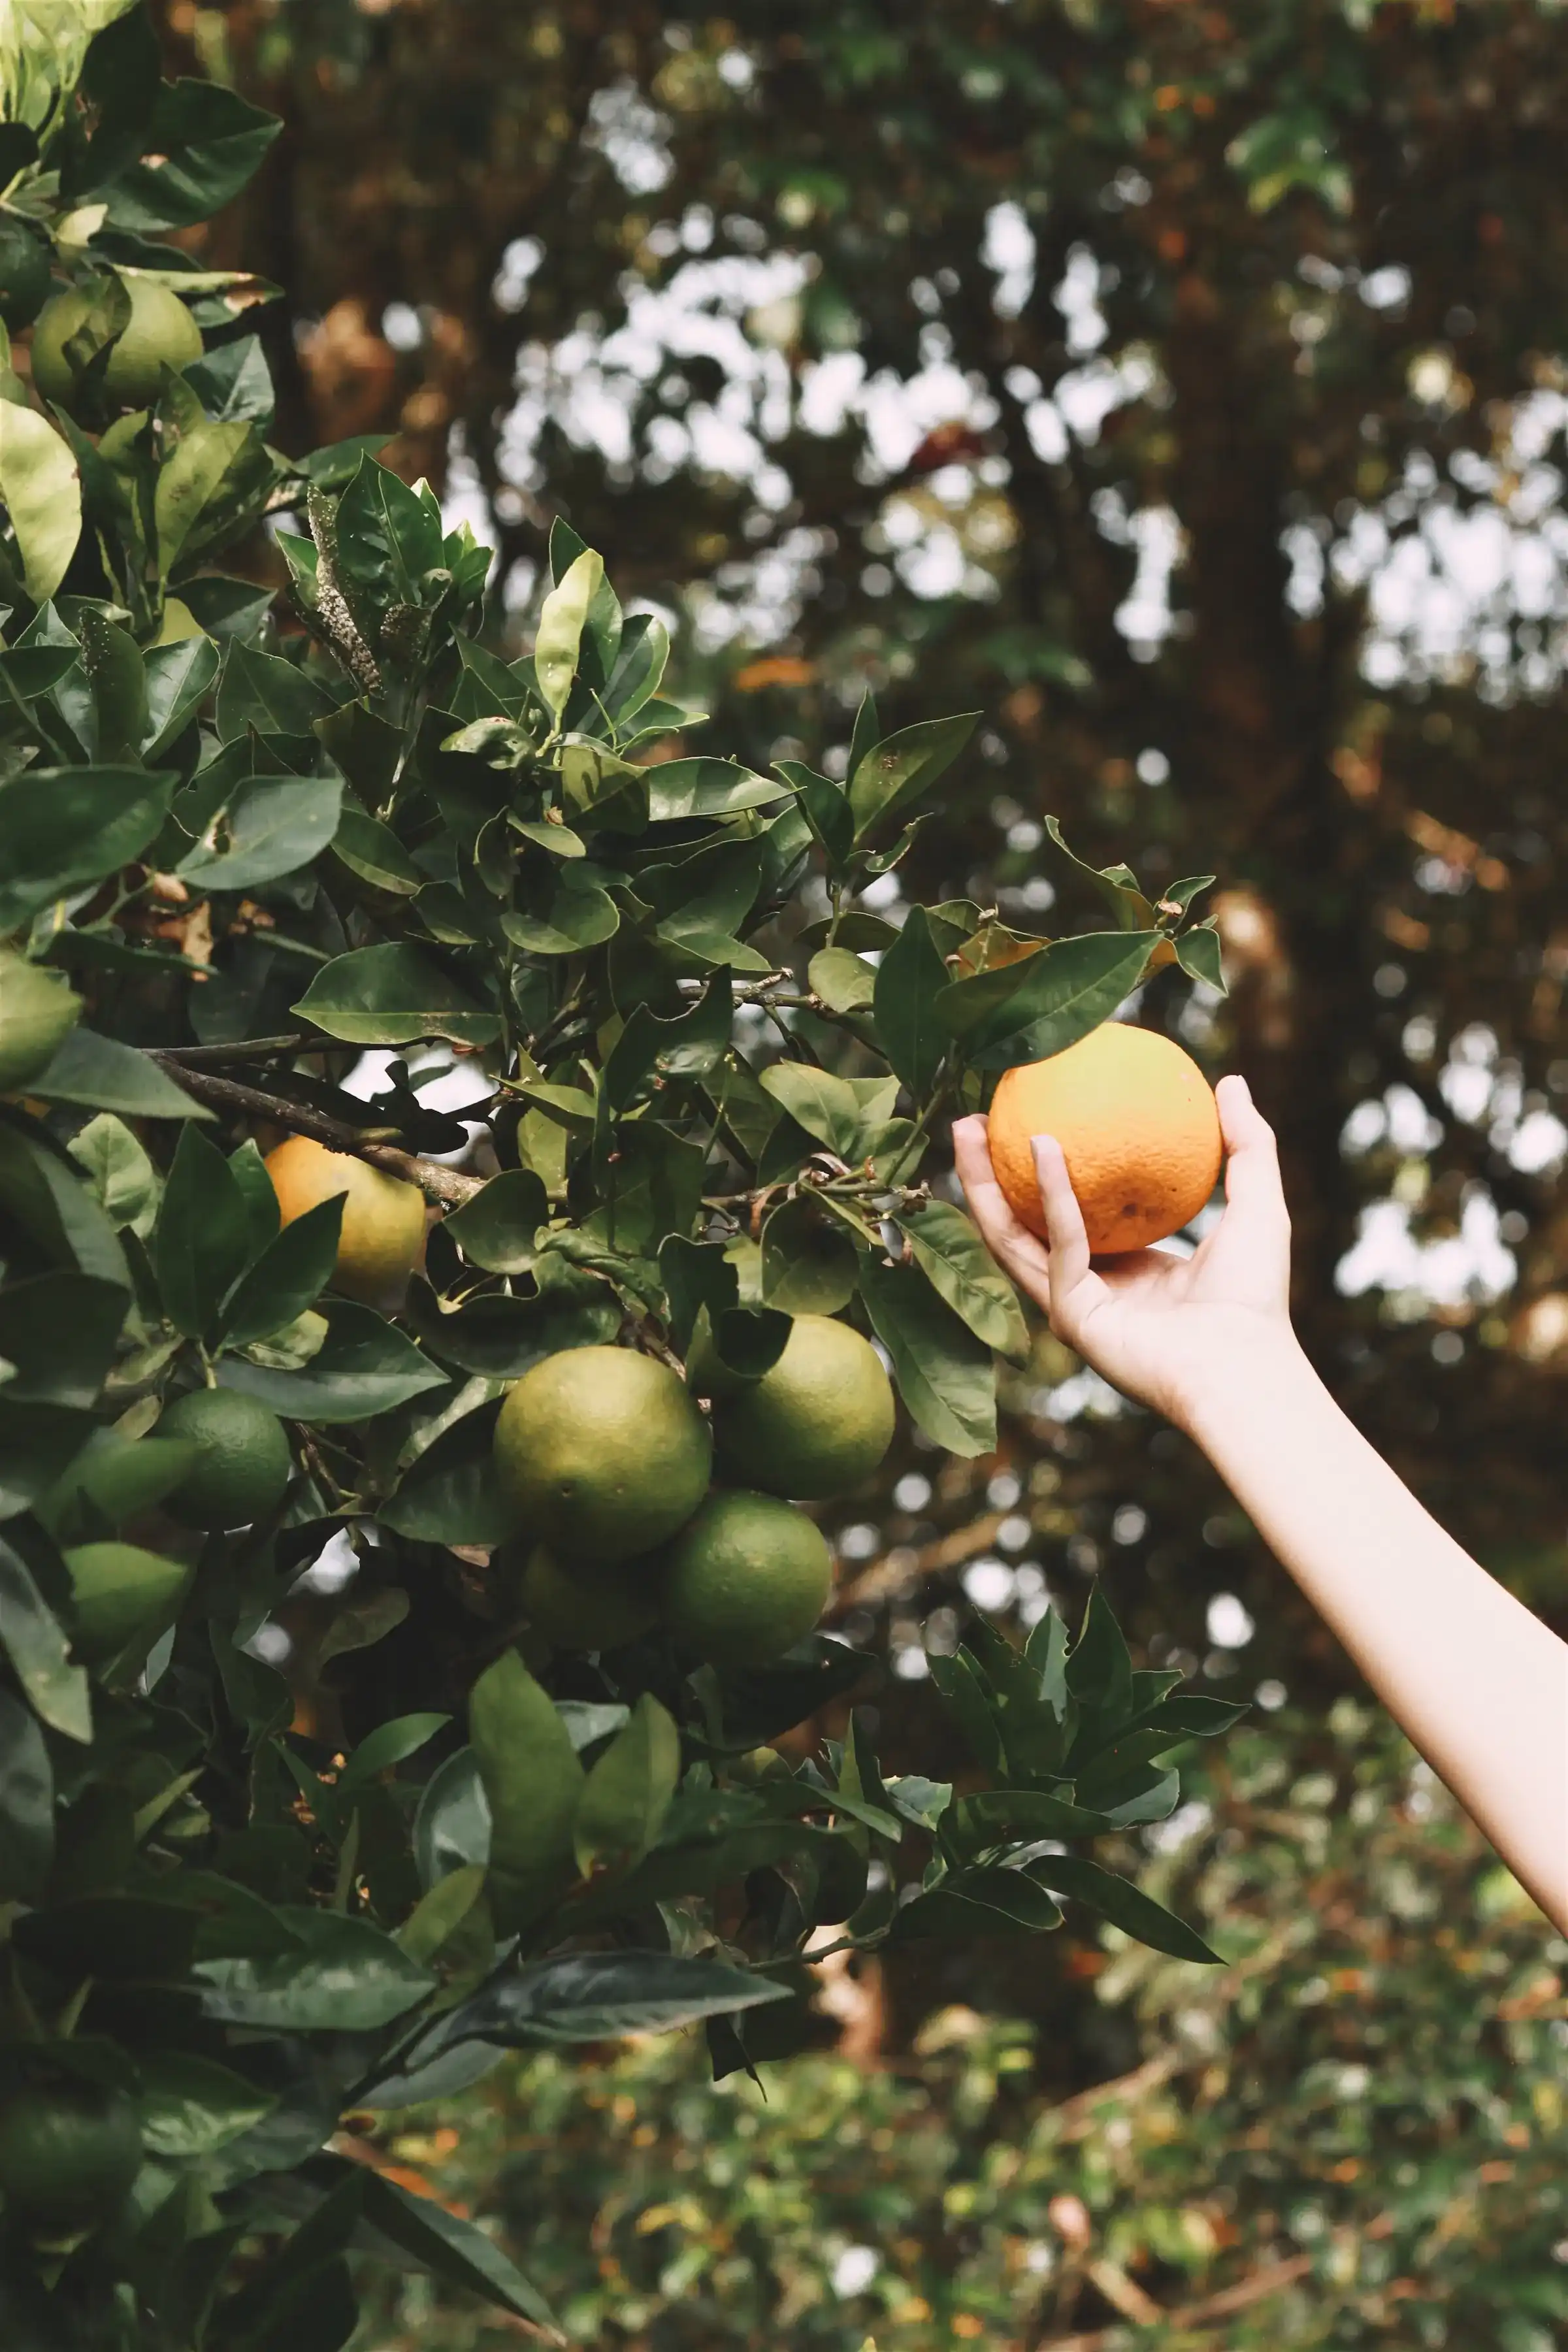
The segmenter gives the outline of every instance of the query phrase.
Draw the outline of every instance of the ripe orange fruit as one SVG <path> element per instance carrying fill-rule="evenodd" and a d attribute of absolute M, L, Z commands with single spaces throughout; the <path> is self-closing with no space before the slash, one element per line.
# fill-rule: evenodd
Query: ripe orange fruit
<path fill-rule="evenodd" d="M 1049 1134 L 1060 1142 L 1084 1218 L 1091 1252 L 1107 1255 L 1136 1250 L 1180 1230 L 1207 1202 L 1218 1178 L 1223 1154 L 1216 1105 L 1209 1085 L 1192 1058 L 1170 1038 L 1150 1030 L 1110 1021 L 1057 1055 L 1007 1070 L 998 1082 L 989 1117 L 990 1150 L 998 1182 L 1016 1213 L 1030 1230 L 1043 1236 L 1047 1232 L 1030 1139 Z"/>
<path fill-rule="evenodd" d="M 345 1195 L 341 1234 L 332 1279 L 334 1287 L 347 1296 L 379 1307 L 394 1303 L 419 1258 L 425 1233 L 425 1206 L 419 1189 L 351 1155 L 333 1151 L 310 1138 L 296 1135 L 277 1147 L 266 1159 L 284 1225 L 331 1197 Z"/>

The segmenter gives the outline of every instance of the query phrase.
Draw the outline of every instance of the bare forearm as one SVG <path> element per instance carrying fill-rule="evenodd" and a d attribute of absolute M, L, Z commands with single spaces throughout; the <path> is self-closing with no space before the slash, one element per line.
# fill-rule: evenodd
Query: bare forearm
<path fill-rule="evenodd" d="M 1264 1538 L 1320 1612 L 1413 1741 L 1557 1926 L 1568 1934 L 1568 1648 L 1445 1533 L 1342 1412 L 1292 1341 L 1205 1382 L 1202 1402 L 1183 1419 Z"/>

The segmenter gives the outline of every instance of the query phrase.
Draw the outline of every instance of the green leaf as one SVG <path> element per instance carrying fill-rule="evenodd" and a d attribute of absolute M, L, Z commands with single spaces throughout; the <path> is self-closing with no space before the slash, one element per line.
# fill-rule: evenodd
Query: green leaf
<path fill-rule="evenodd" d="M 0 1538 L 0 1640 L 34 1712 L 49 1727 L 76 1741 L 89 1743 L 92 1734 L 88 1679 L 85 1670 L 69 1659 L 65 1633 L 42 1596 L 25 1559 L 11 1545 Z"/>
<path fill-rule="evenodd" d="M 476 1003 L 431 956 L 407 942 L 390 942 L 351 950 L 323 967 L 292 1011 L 332 1036 L 359 1045 L 402 1045 L 437 1036 L 473 1046 L 492 1043 L 500 1033 L 500 1018 Z"/>
<path fill-rule="evenodd" d="M 242 738 L 252 729 L 262 737 L 298 737 L 310 734 L 331 713 L 331 706 L 321 690 L 297 663 L 261 652 L 237 637 L 228 643 L 217 695 L 216 718 L 219 740 L 226 744 Z"/>
<path fill-rule="evenodd" d="M 255 427 L 241 420 L 225 423 L 205 422 L 185 431 L 158 472 L 153 504 L 159 579 L 167 581 L 205 512 L 218 500 L 226 481 L 255 438 Z"/>
<path fill-rule="evenodd" d="M 81 886 L 104 880 L 138 857 L 158 833 L 167 814 L 174 778 L 137 768 L 87 766 L 27 770 L 0 785 L 0 932 L 11 932 L 54 899 Z"/>
<path fill-rule="evenodd" d="M 354 1748 L 337 1780 L 340 1796 L 368 1785 L 375 1777 L 419 1752 L 452 1719 L 447 1714 L 425 1712 L 403 1716 L 378 1726 Z"/>
<path fill-rule="evenodd" d="M 447 1377 L 383 1317 L 354 1302 L 331 1297 L 322 1302 L 329 1332 L 321 1348 L 300 1370 L 277 1370 L 230 1355 L 223 1360 L 220 1383 L 256 1396 L 285 1418 L 340 1424 L 367 1421 L 447 1382 Z"/>
<path fill-rule="evenodd" d="M 445 1945 L 468 1918 L 483 1895 L 485 1873 L 481 1864 L 467 1864 L 448 1873 L 423 1895 L 412 1912 L 395 1933 L 401 1948 L 416 1959 L 427 1964 L 433 1962 Z"/>
<path fill-rule="evenodd" d="M 497 1926 L 504 1934 L 526 1930 L 558 1902 L 574 1877 L 574 1824 L 585 1781 L 582 1765 L 549 1696 L 529 1672 L 516 1650 L 508 1650 L 479 1678 L 469 1696 L 469 1733 L 492 1821 L 489 1853 L 490 1895 Z"/>
<path fill-rule="evenodd" d="M 366 2223 L 432 2273 L 483 2297 L 486 2301 L 544 2330 L 558 2343 L 565 2342 L 547 2301 L 497 2244 L 478 2227 L 433 2198 L 414 2194 L 384 2174 L 367 2170 L 363 2180 L 363 2210 Z"/>
<path fill-rule="evenodd" d="M 638 1698 L 629 1721 L 590 1770 L 576 1810 L 574 1830 L 576 1864 L 585 1876 L 598 1867 L 624 1865 L 640 1859 L 657 1842 L 680 1777 L 680 1736 L 672 1717 L 646 1692 Z"/>
<path fill-rule="evenodd" d="M 222 1301 L 250 1259 L 252 1244 L 244 1194 L 221 1151 L 189 1124 L 181 1132 L 166 1185 L 154 1240 L 153 1261 L 165 1312 L 178 1331 L 197 1339 L 214 1326 Z"/>
<path fill-rule="evenodd" d="M 930 1655 L 931 1675 L 939 1692 L 952 1708 L 974 1758 L 988 1773 L 999 1773 L 1004 1764 L 1003 1744 L 987 1690 L 969 1653 L 962 1650 L 952 1656 Z"/>
<path fill-rule="evenodd" d="M 796 791 L 801 812 L 825 854 L 831 872 L 841 877 L 850 865 L 855 845 L 855 820 L 843 787 L 801 762 L 787 760 L 775 762 L 776 771 Z M 841 940 L 838 945 L 847 949 L 858 944 L 852 940 Z"/>
<path fill-rule="evenodd" d="M 939 1445 L 970 1458 L 994 1450 L 996 1441 L 994 1379 L 991 1351 L 937 1294 L 922 1268 L 885 1265 L 867 1252 L 860 1261 L 859 1286 L 875 1330 L 890 1357 L 899 1391 L 918 1423 Z"/>
<path fill-rule="evenodd" d="M 296 1939 L 288 1949 L 263 1954 L 196 1961 L 190 1971 L 201 1988 L 202 2014 L 214 2022 L 281 2033 L 372 2032 L 406 2014 L 435 1989 L 435 1978 L 368 1919 L 301 1906 L 277 1906 L 276 1913 Z"/>
<path fill-rule="evenodd" d="M 395 1533 L 416 1541 L 444 1545 L 494 1547 L 512 1533 L 513 1519 L 500 1489 L 494 1468 L 493 1438 L 500 1401 L 465 1414 L 437 1437 L 405 1474 L 395 1493 L 377 1508 L 378 1521 Z"/>
<path fill-rule="evenodd" d="M 1061 1926 L 1061 1912 L 1038 1885 L 1022 1871 L 997 1866 L 980 1866 L 954 1872 L 931 1889 L 901 1907 L 893 1922 L 892 1939 L 900 1943 L 927 1937 L 954 1937 L 967 1940 L 989 1935 L 1048 1932 Z"/>
<path fill-rule="evenodd" d="M 221 83 L 184 79 L 162 87 L 142 159 L 114 181 L 110 200 L 113 225 L 145 235 L 205 221 L 228 203 L 253 176 L 282 127 L 278 119 L 253 106 Z"/>
<path fill-rule="evenodd" d="M 231 796 L 209 822 L 197 846 L 181 860 L 175 871 L 196 891 L 247 891 L 279 879 L 311 863 L 332 840 L 339 822 L 342 786 L 339 778 L 255 775 L 241 779 Z"/>
<path fill-rule="evenodd" d="M 146 695 L 146 729 L 141 747 L 142 759 L 153 765 L 173 745 L 203 705 L 218 669 L 221 656 L 214 640 L 204 635 L 150 648 L 144 656 Z"/>
<path fill-rule="evenodd" d="M 508 1169 L 492 1177 L 468 1202 L 445 1218 L 443 1227 L 471 1263 L 489 1272 L 509 1275 L 521 1274 L 532 1266 L 538 1229 L 548 1222 L 551 1208 L 543 1181 L 532 1169 Z"/>
<path fill-rule="evenodd" d="M 854 1294 L 858 1277 L 858 1258 L 854 1242 L 843 1226 L 826 1216 L 805 1193 L 778 1203 L 765 1217 L 762 1236 L 762 1289 L 765 1303 L 790 1315 L 835 1314 Z"/>
<path fill-rule="evenodd" d="M 1045 819 L 1046 830 L 1053 842 L 1079 871 L 1086 875 L 1107 903 L 1122 930 L 1148 930 L 1154 926 L 1154 908 L 1138 886 L 1131 868 L 1120 863 L 1100 870 L 1077 856 L 1067 845 L 1058 819 L 1049 814 Z"/>
<path fill-rule="evenodd" d="M 616 662 L 603 697 L 606 711 L 618 727 L 627 722 L 658 690 L 668 658 L 669 640 L 665 624 L 654 614 L 639 614 L 626 621 Z"/>
<path fill-rule="evenodd" d="M 501 929 L 508 939 L 532 954 L 563 955 L 580 952 L 611 939 L 619 928 L 620 915 L 614 900 L 593 876 L 568 868 L 557 877 L 546 912 L 537 916 L 512 912 L 501 918 Z"/>
<path fill-rule="evenodd" d="M 1220 1958 L 1196 1931 L 1124 1879 L 1085 1857 L 1052 1855 L 1030 1858 L 1028 1874 L 1053 1892 L 1083 1901 L 1139 1943 L 1177 1958 L 1220 1966 Z"/>
<path fill-rule="evenodd" d="M 534 669 L 542 699 L 558 725 L 571 696 L 589 609 L 604 581 L 604 561 L 595 551 L 586 550 L 574 561 L 560 582 L 544 599 L 533 654 Z"/>
<path fill-rule="evenodd" d="M 55 1269 L 8 1283 L 0 1291 L 0 1359 L 11 1368 L 0 1391 L 0 1410 L 20 1402 L 58 1404 L 86 1412 L 94 1406 L 113 1358 L 126 1310 L 125 1295 L 116 1283 L 73 1270 Z"/>
<path fill-rule="evenodd" d="M 0 1202 L 49 1263 L 74 1265 L 129 1290 L 132 1283 L 123 1250 L 105 1213 L 70 1160 L 26 1126 L 0 1117 Z"/>
<path fill-rule="evenodd" d="M 33 1904 L 42 1901 L 55 1851 L 55 1802 L 53 1777 L 47 1748 L 37 1717 L 10 1689 L 0 1684 L 0 1900 Z M 4 1563 L 0 1561 L 0 1589 L 4 1588 Z"/>
<path fill-rule="evenodd" d="M 810 960 L 807 972 L 808 987 L 832 1011 L 844 1014 L 865 1009 L 871 1005 L 879 974 L 861 958 L 849 950 L 835 947 L 819 950 Z"/>
<path fill-rule="evenodd" d="M 419 889 L 426 880 L 390 826 L 371 816 L 352 801 L 344 800 L 332 842 L 333 854 L 356 875 L 374 887 L 406 897 Z"/>
<path fill-rule="evenodd" d="M 864 1118 L 861 1102 L 848 1081 L 810 1065 L 793 1061 L 774 1063 L 760 1073 L 760 1084 L 805 1130 L 845 1161 L 852 1161 L 858 1151 Z"/>
<path fill-rule="evenodd" d="M 924 908 L 912 907 L 896 940 L 886 951 L 874 979 L 874 1007 L 877 1033 L 889 1064 L 919 1104 L 922 1104 L 933 1085 L 952 1041 L 936 1011 L 937 1003 L 951 982 L 947 968 L 933 940 Z"/>
<path fill-rule="evenodd" d="M 138 2053 L 135 2105 L 144 2147 L 151 2156 L 173 2159 L 197 2159 L 209 2157 L 261 2122 L 278 2105 L 277 2097 L 208 2057 L 184 2051 L 153 2050 Z"/>
<path fill-rule="evenodd" d="M 143 657 L 132 635 L 94 607 L 85 605 L 79 614 L 80 664 L 91 695 L 91 724 L 86 730 L 85 747 L 90 758 L 117 761 L 136 759 L 146 731 L 148 712 Z"/>
<path fill-rule="evenodd" d="M 1194 927 L 1175 940 L 1175 950 L 1179 964 L 1191 979 L 1204 982 L 1222 995 L 1227 993 L 1219 938 L 1215 929 L 1205 924 Z"/>
<path fill-rule="evenodd" d="M 47 604 L 63 580 L 80 535 L 82 505 L 80 472 L 69 446 L 40 413 L 7 400 L 0 402 L 0 502 L 6 509 L 20 554 L 27 593 L 37 604 Z"/>
<path fill-rule="evenodd" d="M 440 514 L 396 475 L 367 454 L 340 499 L 336 515 L 337 556 L 350 589 L 378 613 L 395 604 L 419 605 L 423 574 L 442 565 L 443 552 Z"/>
<path fill-rule="evenodd" d="M 282 1227 L 238 1282 L 223 1307 L 220 1334 L 230 1347 L 238 1348 L 278 1332 L 313 1305 L 331 1276 L 334 1268 L 346 1196 L 341 1194 L 320 1202 Z"/>
<path fill-rule="evenodd" d="M 447 1758 L 437 1769 L 424 1789 L 416 1814 L 413 1833 L 414 1856 L 421 1885 L 429 1890 L 457 1870 L 486 1864 L 489 1857 L 491 1830 L 489 1805 L 474 1749 L 466 1746 Z"/>
<path fill-rule="evenodd" d="M 940 719 L 920 721 L 865 750 L 849 776 L 847 793 L 858 842 L 903 812 L 934 782 L 965 746 L 981 714 L 977 711 Z"/>
<path fill-rule="evenodd" d="M 147 1054 L 80 1025 L 68 1035 L 43 1072 L 28 1080 L 27 1092 L 44 1100 L 87 1106 L 128 1117 L 205 1121 L 214 1115 L 193 1098 Z"/>
<path fill-rule="evenodd" d="M 989 1068 L 1047 1056 L 1064 1049 L 1110 1017 L 1141 980 L 1150 954 L 1162 937 L 1158 932 L 1100 932 L 1058 940 L 1035 955 L 947 985 L 937 998 L 937 1012 L 972 1064 Z"/>
<path fill-rule="evenodd" d="M 899 1221 L 918 1262 L 938 1293 L 982 1341 L 1005 1355 L 1020 1360 L 1028 1350 L 1028 1331 L 1013 1286 L 995 1263 L 968 1216 L 950 1203 L 933 1200 L 927 1207 L 900 1214 Z"/>
<path fill-rule="evenodd" d="M 213 349 L 183 371 L 184 380 L 197 395 L 209 416 L 218 421 L 248 420 L 263 429 L 272 421 L 276 394 L 261 340 L 258 335 L 248 335 Z"/>
<path fill-rule="evenodd" d="M 695 756 L 659 763 L 645 771 L 648 793 L 649 821 L 654 824 L 679 822 L 698 817 L 716 817 L 763 806 L 787 797 L 787 785 L 744 770 L 732 761 L 711 757 Z"/>

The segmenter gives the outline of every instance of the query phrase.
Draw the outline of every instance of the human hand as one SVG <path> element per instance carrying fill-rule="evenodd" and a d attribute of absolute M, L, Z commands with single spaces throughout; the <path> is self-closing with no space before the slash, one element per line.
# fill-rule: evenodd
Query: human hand
<path fill-rule="evenodd" d="M 1258 1354 L 1294 1347 L 1289 1318 L 1289 1228 L 1273 1132 L 1254 1104 L 1244 1078 L 1232 1076 L 1219 1081 L 1216 1097 L 1226 1153 L 1226 1207 L 1219 1221 L 1190 1257 L 1155 1247 L 1091 1261 L 1081 1213 L 1058 1142 L 1046 1136 L 1033 1141 L 1050 1241 L 1037 1239 L 1016 1216 L 994 1176 L 984 1118 L 964 1118 L 953 1129 L 957 1172 L 983 1238 L 1004 1268 L 1049 1315 L 1052 1329 L 1117 1388 L 1188 1427 L 1215 1388 L 1241 1374 Z"/>

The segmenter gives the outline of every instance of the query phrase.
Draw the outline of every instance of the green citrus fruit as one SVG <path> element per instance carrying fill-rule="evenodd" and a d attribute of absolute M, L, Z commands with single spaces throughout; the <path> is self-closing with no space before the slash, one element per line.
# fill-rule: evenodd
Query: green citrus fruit
<path fill-rule="evenodd" d="M 0 320 L 13 331 L 29 325 L 37 316 L 49 293 L 51 278 L 49 249 L 40 234 L 11 214 L 0 214 Z"/>
<path fill-rule="evenodd" d="M 773 1495 L 734 1491 L 712 1493 L 672 1544 L 663 1594 L 663 1617 L 671 1633 L 716 1665 L 762 1665 L 791 1647 L 815 1626 L 831 1590 L 831 1560 L 826 1539 L 807 1516 Z"/>
<path fill-rule="evenodd" d="M 134 2110 L 123 2095 L 78 2081 L 31 2084 L 14 2092 L 0 2107 L 0 2191 L 35 2222 L 69 2229 L 108 2217 L 127 2195 L 142 2166 L 142 2141 Z"/>
<path fill-rule="evenodd" d="M 148 1651 L 175 1620 L 192 1579 L 192 1568 L 128 1543 L 108 1540 L 74 1547 L 64 1553 L 75 1605 L 75 1647 L 89 1664 L 109 1660 L 136 1643 Z"/>
<path fill-rule="evenodd" d="M 574 1573 L 544 1545 L 531 1549 L 518 1587 L 519 1601 L 533 1629 L 560 1648 L 570 1650 L 613 1650 L 642 1638 L 653 1630 L 658 1620 L 658 1571 L 662 1559 L 636 1559 L 613 1567 L 597 1562 L 587 1572 Z"/>
<path fill-rule="evenodd" d="M 807 1314 L 797 1318 L 779 1361 L 765 1374 L 725 1400 L 716 1409 L 716 1430 L 725 1456 L 749 1482 L 771 1493 L 811 1500 L 841 1494 L 863 1482 L 880 1464 L 894 1432 L 895 1412 L 892 1390 L 880 1359 L 867 1339 L 836 1318 Z"/>
<path fill-rule="evenodd" d="M 267 1155 L 266 1162 L 285 1225 L 328 1199 L 342 1196 L 344 1204 L 332 1283 L 342 1294 L 376 1307 L 393 1305 L 401 1297 L 423 1247 L 426 1225 L 424 1197 L 417 1186 L 393 1176 L 352 1155 L 334 1151 L 310 1138 L 294 1135 Z"/>
<path fill-rule="evenodd" d="M 102 397 L 110 407 L 150 406 L 160 395 L 163 365 L 181 373 L 203 354 L 202 334 L 186 305 L 171 289 L 139 277 L 123 279 L 131 299 L 131 319 L 112 348 L 101 381 Z M 42 395 L 68 408 L 78 393 L 79 374 L 64 347 L 82 327 L 101 293 L 101 284 L 85 284 L 57 293 L 45 304 L 34 329 L 32 347 L 33 382 Z"/>
<path fill-rule="evenodd" d="M 658 1547 L 689 1517 L 707 1490 L 712 1444 L 708 1425 L 679 1378 L 664 1364 L 631 1349 L 602 1345 L 559 1352 L 534 1366 L 511 1388 L 501 1409 L 494 1438 L 498 1475 L 519 1527 L 548 1543 L 574 1567 L 580 1559 L 616 1562 Z"/>
<path fill-rule="evenodd" d="M 41 1073 L 76 1024 L 83 1008 L 63 974 L 26 960 L 10 950 L 0 950 L 0 1094 L 17 1090 Z"/>
<path fill-rule="evenodd" d="M 168 1498 L 170 1515 L 191 1527 L 212 1529 L 246 1526 L 270 1517 L 281 1502 L 291 1473 L 289 1444 L 279 1418 L 258 1400 L 233 1389 L 200 1389 L 181 1397 L 166 1409 L 156 1426 L 159 1436 L 193 1439 L 202 1450 L 196 1466 Z"/>

